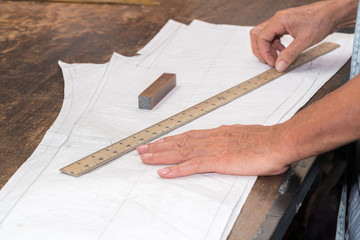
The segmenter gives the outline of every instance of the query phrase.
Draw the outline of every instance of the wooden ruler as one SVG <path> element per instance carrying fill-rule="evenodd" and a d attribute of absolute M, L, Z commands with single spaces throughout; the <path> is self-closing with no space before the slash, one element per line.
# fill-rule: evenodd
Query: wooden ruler
<path fill-rule="evenodd" d="M 325 42 L 301 54 L 285 73 L 279 73 L 273 68 L 258 75 L 246 81 L 220 93 L 198 104 L 176 114 L 141 131 L 134 134 L 115 143 L 60 169 L 64 173 L 74 176 L 80 176 L 117 158 L 133 150 L 138 146 L 147 143 L 168 133 L 204 115 L 252 91 L 266 84 L 292 70 L 297 67 L 302 65 L 339 47 L 339 45 L 333 43 Z"/>

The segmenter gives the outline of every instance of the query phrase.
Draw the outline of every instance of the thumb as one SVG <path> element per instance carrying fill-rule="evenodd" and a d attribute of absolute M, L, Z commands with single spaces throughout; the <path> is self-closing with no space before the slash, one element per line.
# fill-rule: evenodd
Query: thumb
<path fill-rule="evenodd" d="M 278 72 L 282 72 L 286 70 L 295 60 L 301 53 L 304 50 L 308 47 L 305 43 L 307 41 L 302 41 L 298 39 L 295 39 L 288 47 L 281 51 L 275 63 L 275 67 Z"/>

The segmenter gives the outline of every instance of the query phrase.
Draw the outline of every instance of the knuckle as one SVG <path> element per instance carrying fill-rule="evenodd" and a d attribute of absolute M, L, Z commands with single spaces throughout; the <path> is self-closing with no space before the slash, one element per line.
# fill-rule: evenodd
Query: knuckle
<path fill-rule="evenodd" d="M 258 27 L 255 27 L 251 29 L 250 32 L 250 36 L 253 37 L 257 36 L 257 34 L 258 34 L 260 30 L 259 31 Z"/>
<path fill-rule="evenodd" d="M 181 176 L 182 172 L 181 167 L 180 169 L 179 165 L 174 165 L 176 166 L 171 167 L 171 171 L 173 175 L 180 176 Z"/>
<path fill-rule="evenodd" d="M 228 131 L 230 127 L 229 125 L 221 125 L 219 128 L 219 130 L 224 131 Z"/>
<path fill-rule="evenodd" d="M 313 45 L 313 37 L 312 39 L 311 34 L 312 33 L 309 32 L 305 33 L 305 37 L 302 37 L 301 39 L 304 43 L 304 48 L 311 47 L 309 46 Z"/>
<path fill-rule="evenodd" d="M 154 142 L 155 143 L 150 143 L 148 146 L 148 152 L 152 152 L 156 150 L 158 146 L 158 143 Z"/>
<path fill-rule="evenodd" d="M 197 133 L 199 131 L 195 130 L 191 130 L 187 132 L 186 131 L 185 136 L 190 138 L 194 137 Z"/>
<path fill-rule="evenodd" d="M 192 160 L 189 164 L 190 164 L 190 168 L 196 172 L 198 172 L 199 168 L 200 170 L 201 165 L 201 161 L 198 159 L 196 158 Z"/>
<path fill-rule="evenodd" d="M 171 143 L 169 148 L 171 149 L 169 150 L 175 150 L 179 148 L 179 144 L 177 143 L 172 142 L 173 143 Z"/>
<path fill-rule="evenodd" d="M 280 19 L 280 20 L 285 18 L 287 15 L 287 11 L 285 10 L 281 10 L 277 11 L 274 15 L 274 19 Z"/>
<path fill-rule="evenodd" d="M 241 140 L 246 141 L 248 141 L 250 138 L 250 134 L 247 132 L 243 132 L 241 135 Z"/>
<path fill-rule="evenodd" d="M 236 138 L 235 141 L 234 145 L 235 144 L 237 148 L 238 149 L 242 148 L 240 147 L 244 145 L 244 141 L 243 138 L 239 137 L 241 138 Z"/>
<path fill-rule="evenodd" d="M 229 125 L 221 125 L 219 128 L 220 132 L 221 131 L 223 136 L 228 137 L 232 137 L 233 135 L 233 127 Z"/>
<path fill-rule="evenodd" d="M 291 49 L 287 49 L 289 50 L 285 52 L 287 53 L 282 55 L 284 56 L 282 56 L 285 60 L 289 62 L 289 64 L 293 62 L 298 56 L 299 55 L 298 51 Z"/>
<path fill-rule="evenodd" d="M 178 151 L 179 155 L 184 158 L 185 157 L 187 157 L 191 153 L 193 152 L 193 148 L 190 146 L 184 146 L 178 149 Z"/>
<path fill-rule="evenodd" d="M 287 53 L 289 57 L 290 56 L 292 58 L 296 58 L 298 54 L 297 52 L 293 50 L 289 50 Z"/>
<path fill-rule="evenodd" d="M 187 144 L 187 138 L 183 137 L 185 138 L 183 138 L 175 144 L 178 146 L 176 147 L 181 148 Z"/>

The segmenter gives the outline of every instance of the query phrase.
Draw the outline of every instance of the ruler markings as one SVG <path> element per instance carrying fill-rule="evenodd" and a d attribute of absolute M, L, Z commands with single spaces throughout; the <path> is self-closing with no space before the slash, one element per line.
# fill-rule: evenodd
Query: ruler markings
<path fill-rule="evenodd" d="M 339 47 L 339 45 L 333 43 L 325 42 L 301 54 L 298 58 L 289 68 L 286 72 L 280 73 L 273 68 L 270 69 L 246 81 L 228 89 L 193 106 L 153 125 L 100 150 L 81 159 L 60 169 L 64 173 L 74 176 L 80 176 L 113 160 L 120 157 L 133 150 L 138 146 L 152 141 L 162 136 L 167 134 L 176 129 L 236 99 L 264 85 L 298 67 L 306 63 Z"/>

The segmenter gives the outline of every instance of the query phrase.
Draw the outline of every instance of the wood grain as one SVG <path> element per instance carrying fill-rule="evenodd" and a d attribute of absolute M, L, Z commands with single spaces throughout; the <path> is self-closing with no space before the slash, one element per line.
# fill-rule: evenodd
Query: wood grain
<path fill-rule="evenodd" d="M 9 1 L 23 1 L 42 2 L 56 2 L 71 3 L 90 4 L 116 4 L 135 5 L 159 5 L 159 2 L 151 0 L 6 0 Z"/>
<path fill-rule="evenodd" d="M 176 74 L 166 73 L 164 73 L 157 79 L 138 96 L 139 108 L 142 109 L 146 109 L 151 110 L 176 86 Z"/>

